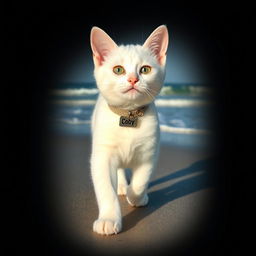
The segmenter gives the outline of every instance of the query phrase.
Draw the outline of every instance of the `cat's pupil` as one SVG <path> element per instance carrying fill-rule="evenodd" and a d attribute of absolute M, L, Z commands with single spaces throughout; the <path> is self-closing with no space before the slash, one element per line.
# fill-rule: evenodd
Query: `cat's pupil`
<path fill-rule="evenodd" d="M 147 74 L 151 71 L 151 67 L 149 66 L 143 66 L 140 71 L 142 74 Z"/>
<path fill-rule="evenodd" d="M 123 74 L 124 72 L 125 74 L 125 69 L 121 66 L 116 66 L 113 68 L 113 72 L 119 75 Z"/>

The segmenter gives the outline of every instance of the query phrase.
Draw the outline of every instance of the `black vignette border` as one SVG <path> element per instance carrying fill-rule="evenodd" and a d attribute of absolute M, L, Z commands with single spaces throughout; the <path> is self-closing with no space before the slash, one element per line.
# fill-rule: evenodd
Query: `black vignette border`
<path fill-rule="evenodd" d="M 68 11 L 62 12 L 35 10 L 31 12 L 22 12 L 13 11 L 11 15 L 7 15 L 5 19 L 8 35 L 8 46 L 10 73 L 8 81 L 10 85 L 5 89 L 7 93 L 15 92 L 12 97 L 13 105 L 9 107 L 8 116 L 18 108 L 17 119 L 12 119 L 8 124 L 8 132 L 12 138 L 5 141 L 8 146 L 8 160 L 11 171 L 8 175 L 11 182 L 4 185 L 4 189 L 9 192 L 7 206 L 11 213 L 8 217 L 13 228 L 7 225 L 8 237 L 12 237 L 11 230 L 18 230 L 16 235 L 20 239 L 10 239 L 7 243 L 9 250 L 14 250 L 14 245 L 22 250 L 39 250 L 39 254 L 70 255 L 78 249 L 74 248 L 54 232 L 54 223 L 51 223 L 47 210 L 47 205 L 42 197 L 44 157 L 43 159 L 45 133 L 44 132 L 44 116 L 47 110 L 45 103 L 47 91 L 55 82 L 57 73 L 56 67 L 61 68 L 61 57 L 70 50 L 66 47 L 70 45 L 75 46 L 84 28 L 83 40 L 93 25 L 103 26 L 106 30 L 113 31 L 114 35 L 118 36 L 118 29 L 126 29 L 128 34 L 135 26 L 146 28 L 162 24 L 169 24 L 168 28 L 177 27 L 183 27 L 189 24 L 198 25 L 198 31 L 208 32 L 204 36 L 214 38 L 219 46 L 220 53 L 212 52 L 213 66 L 217 70 L 214 74 L 219 82 L 221 88 L 218 88 L 218 99 L 220 103 L 220 110 L 218 118 L 220 124 L 219 135 L 221 156 L 218 161 L 222 172 L 221 192 L 220 197 L 224 194 L 224 200 L 219 204 L 220 212 L 217 223 L 222 227 L 207 241 L 207 235 L 200 243 L 196 243 L 188 250 L 196 252 L 216 252 L 224 248 L 235 251 L 244 242 L 233 237 L 234 229 L 233 222 L 237 222 L 238 230 L 246 232 L 246 227 L 240 223 L 238 216 L 247 216 L 238 206 L 250 202 L 251 193 L 246 189 L 247 200 L 244 201 L 243 193 L 248 173 L 241 179 L 239 173 L 233 165 L 240 166 L 237 160 L 233 161 L 232 159 L 241 157 L 233 146 L 233 137 L 235 132 L 232 128 L 232 122 L 237 119 L 237 115 L 241 116 L 241 108 L 231 106 L 234 98 L 239 97 L 233 88 L 239 88 L 242 81 L 251 84 L 250 77 L 244 73 L 249 71 L 244 68 L 245 61 L 244 57 L 248 56 L 250 47 L 244 41 L 250 31 L 249 14 L 242 10 L 229 11 L 216 8 L 211 10 L 175 8 L 163 10 L 156 8 L 139 9 L 141 15 L 133 15 L 129 12 L 116 12 L 111 4 L 110 9 L 106 8 L 98 12 L 97 18 L 87 9 L 87 14 L 72 14 Z M 236 183 L 240 184 L 238 191 L 234 194 Z M 225 60 L 219 64 L 219 54 Z M 9 98 L 4 99 L 5 107 L 9 102 Z M 18 169 L 26 170 L 23 172 L 13 172 Z M 245 55 L 241 53 L 241 48 L 245 49 Z M 20 218 L 15 218 L 17 211 Z M 17 133 L 17 120 L 19 129 Z"/>

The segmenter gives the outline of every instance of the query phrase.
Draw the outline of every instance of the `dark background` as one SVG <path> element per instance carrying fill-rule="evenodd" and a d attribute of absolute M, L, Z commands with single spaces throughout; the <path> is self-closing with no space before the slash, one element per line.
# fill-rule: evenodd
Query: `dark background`
<path fill-rule="evenodd" d="M 3 147 L 5 163 L 1 173 L 5 175 L 1 179 L 4 200 L 1 211 L 7 214 L 2 220 L 4 224 L 3 234 L 7 248 L 6 254 L 31 253 L 38 255 L 74 255 L 80 252 L 54 231 L 54 223 L 51 224 L 42 194 L 44 170 L 44 141 L 47 137 L 46 126 L 44 119 L 47 108 L 45 101 L 48 87 L 53 87 L 67 64 L 62 59 L 67 59 L 74 49 L 89 41 L 89 33 L 92 26 L 96 25 L 111 33 L 114 38 L 118 38 L 118 31 L 126 29 L 128 36 L 130 31 L 143 28 L 147 34 L 159 25 L 166 24 L 171 29 L 184 31 L 188 34 L 200 36 L 203 40 L 199 43 L 206 49 L 209 43 L 209 51 L 206 57 L 210 60 L 208 76 L 214 77 L 219 105 L 218 122 L 218 150 L 219 154 L 218 165 L 220 175 L 219 190 L 219 213 L 216 217 L 218 224 L 213 234 L 207 234 L 189 248 L 181 248 L 185 255 L 212 255 L 249 250 L 252 224 L 253 220 L 251 211 L 253 206 L 251 180 L 253 180 L 251 162 L 254 150 L 253 143 L 253 116 L 249 115 L 253 101 L 252 66 L 250 60 L 252 41 L 252 15 L 250 7 L 213 5 L 177 7 L 171 4 L 143 2 L 140 6 L 135 3 L 121 2 L 84 6 L 75 10 L 67 5 L 56 11 L 51 7 L 12 6 L 5 15 L 4 22 L 6 33 L 3 50 L 7 58 L 4 63 L 6 80 L 2 85 L 3 117 L 2 122 L 4 143 Z"/>

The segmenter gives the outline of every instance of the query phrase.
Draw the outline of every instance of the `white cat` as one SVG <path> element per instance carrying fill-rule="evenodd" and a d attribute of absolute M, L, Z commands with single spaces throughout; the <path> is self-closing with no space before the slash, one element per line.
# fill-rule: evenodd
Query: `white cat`
<path fill-rule="evenodd" d="M 142 46 L 134 45 L 118 46 L 104 31 L 97 27 L 93 27 L 91 31 L 91 44 L 95 68 L 94 73 L 96 81 L 100 94 L 95 107 L 92 118 L 92 131 L 93 135 L 91 165 L 91 173 L 99 209 L 99 215 L 93 226 L 93 230 L 98 233 L 104 235 L 116 234 L 121 231 L 122 226 L 121 213 L 117 194 L 124 195 L 131 206 L 137 207 L 146 205 L 148 201 L 147 188 L 151 175 L 156 165 L 159 147 L 159 125 L 158 118 L 154 103 L 154 99 L 161 89 L 165 75 L 166 54 L 168 45 L 168 29 L 163 25 L 155 29 Z M 132 168 L 132 179 L 128 186 L 125 176 L 124 168 Z"/>

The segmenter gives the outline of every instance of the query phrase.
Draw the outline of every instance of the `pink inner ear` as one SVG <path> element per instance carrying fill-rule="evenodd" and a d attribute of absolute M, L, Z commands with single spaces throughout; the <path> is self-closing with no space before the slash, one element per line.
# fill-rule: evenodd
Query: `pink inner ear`
<path fill-rule="evenodd" d="M 163 65 L 165 64 L 166 54 L 168 46 L 168 31 L 165 25 L 162 25 L 155 29 L 145 42 L 143 46 L 144 47 L 149 48 L 155 55 L 161 65 Z"/>
<path fill-rule="evenodd" d="M 113 50 L 118 47 L 117 46 L 115 42 L 109 37 L 109 35 L 99 28 L 97 27 L 93 27 L 91 31 L 91 47 L 93 52 L 95 65 L 98 66 L 102 65 L 102 63 L 112 50 Z"/>

